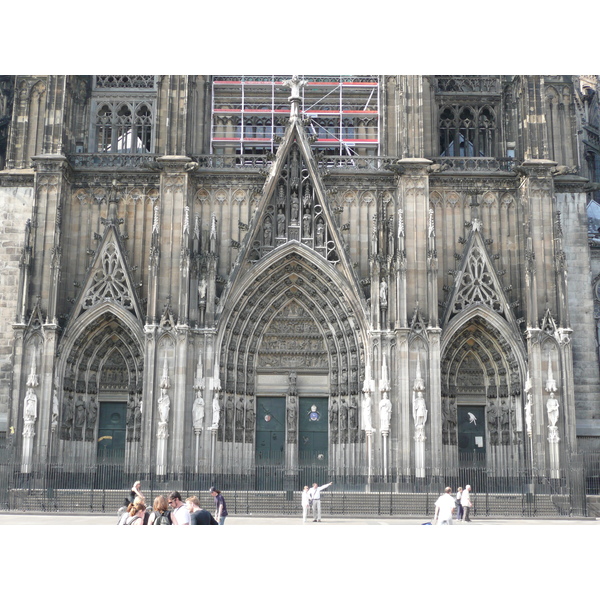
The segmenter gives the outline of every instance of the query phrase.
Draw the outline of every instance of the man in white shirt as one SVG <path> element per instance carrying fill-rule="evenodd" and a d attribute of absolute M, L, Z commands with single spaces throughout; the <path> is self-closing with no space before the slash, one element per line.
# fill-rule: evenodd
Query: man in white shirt
<path fill-rule="evenodd" d="M 443 494 L 435 501 L 435 512 L 434 521 L 439 525 L 452 525 L 453 523 L 452 517 L 455 506 L 455 500 L 451 495 L 451 487 L 446 487 Z"/>
<path fill-rule="evenodd" d="M 470 497 L 471 486 L 467 484 L 461 496 L 461 504 L 463 508 L 463 515 L 464 513 L 463 520 L 465 522 L 470 522 L 471 520 L 469 515 L 472 504 Z"/>
<path fill-rule="evenodd" d="M 320 496 L 320 492 L 331 485 L 332 485 L 332 481 L 328 483 L 319 487 L 317 483 L 313 483 L 313 486 L 309 492 L 309 501 L 312 506 L 313 522 L 321 522 L 321 511 Z"/>
<path fill-rule="evenodd" d="M 190 513 L 185 503 L 182 502 L 181 495 L 176 491 L 170 493 L 168 500 L 172 511 L 173 522 L 177 525 L 190 525 L 191 523 Z"/>

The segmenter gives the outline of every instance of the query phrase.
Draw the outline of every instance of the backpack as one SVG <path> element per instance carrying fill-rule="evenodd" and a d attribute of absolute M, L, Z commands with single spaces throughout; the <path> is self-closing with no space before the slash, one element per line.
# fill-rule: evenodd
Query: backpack
<path fill-rule="evenodd" d="M 153 525 L 172 525 L 171 517 L 169 511 L 165 511 L 164 513 L 158 513 L 160 512 L 155 513 L 155 519 L 153 523 Z"/>
<path fill-rule="evenodd" d="M 124 522 L 123 514 L 127 511 L 127 506 L 123 506 L 118 509 L 117 513 L 118 517 L 117 524 L 118 525 L 126 524 Z"/>
<path fill-rule="evenodd" d="M 142 517 L 136 516 L 130 519 L 132 520 L 129 520 L 129 519 L 124 523 L 127 525 L 132 525 L 135 521 L 140 519 Z"/>

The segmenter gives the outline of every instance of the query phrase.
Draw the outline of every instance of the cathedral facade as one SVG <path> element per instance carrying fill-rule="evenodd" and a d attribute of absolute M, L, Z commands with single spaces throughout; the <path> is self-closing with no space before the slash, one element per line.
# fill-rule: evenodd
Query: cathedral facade
<path fill-rule="evenodd" d="M 357 474 L 389 481 L 445 473 L 473 463 L 499 475 L 515 475 L 531 467 L 559 479 L 577 451 L 600 450 L 600 381 L 587 208 L 594 193 L 595 171 L 579 134 L 590 122 L 589 80 L 570 76 L 13 76 L 0 78 L 0 201 L 4 213 L 2 361 L 3 396 L 0 400 L 7 451 L 25 473 L 45 462 L 82 467 L 108 461 L 129 466 L 152 465 L 160 475 L 191 467 L 198 472 L 243 472 L 258 464 L 274 464 L 293 472 L 303 465 L 320 465 L 334 474 Z"/>

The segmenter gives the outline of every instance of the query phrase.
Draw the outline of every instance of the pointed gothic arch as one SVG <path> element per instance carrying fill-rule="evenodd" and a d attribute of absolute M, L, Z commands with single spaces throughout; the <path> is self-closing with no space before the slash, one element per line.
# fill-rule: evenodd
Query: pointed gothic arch
<path fill-rule="evenodd" d="M 113 304 L 95 305 L 73 323 L 60 344 L 56 375 L 58 389 L 63 391 L 59 394 L 59 405 L 60 439 L 66 441 L 94 441 L 98 395 L 102 392 L 119 392 L 128 398 L 127 441 L 139 441 L 141 434 L 141 418 L 140 409 L 144 363 L 143 333 L 139 324 L 128 310 Z M 78 424 L 76 420 L 75 409 L 78 403 L 83 404 L 85 415 Z M 95 406 L 94 421 L 90 421 L 90 406 Z"/>
<path fill-rule="evenodd" d="M 247 273 L 232 292 L 221 317 L 224 321 L 217 344 L 220 351 L 219 363 L 221 384 L 227 393 L 254 395 L 256 391 L 256 372 L 261 344 L 267 331 L 281 311 L 294 304 L 302 309 L 315 325 L 323 341 L 327 363 L 323 368 L 328 372 L 331 394 L 358 394 L 364 376 L 365 316 L 360 300 L 327 261 L 300 243 L 292 241 L 279 248 Z"/>

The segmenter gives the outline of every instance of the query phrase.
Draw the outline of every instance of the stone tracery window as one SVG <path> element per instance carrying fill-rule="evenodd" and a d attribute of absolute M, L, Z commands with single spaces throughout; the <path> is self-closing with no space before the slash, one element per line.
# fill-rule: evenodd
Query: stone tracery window
<path fill-rule="evenodd" d="M 496 152 L 496 146 L 497 128 L 495 112 L 492 107 L 486 105 L 481 107 L 458 105 L 445 105 L 440 110 L 439 123 L 440 145 L 440 156 L 473 157 L 494 156 Z"/>
<path fill-rule="evenodd" d="M 156 96 L 155 76 L 116 76 L 100 75 L 95 77 L 94 84 L 92 108 L 93 113 L 91 137 L 92 141 L 92 152 L 147 153 L 153 152 Z"/>

